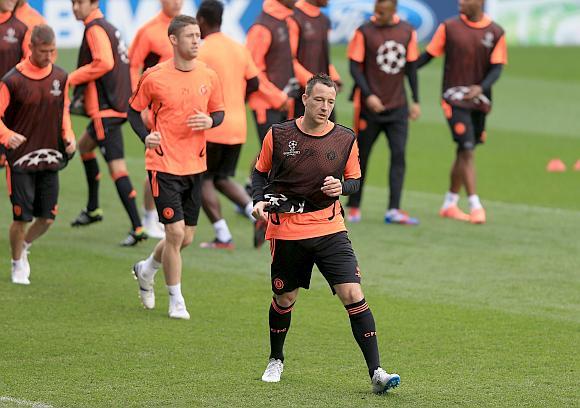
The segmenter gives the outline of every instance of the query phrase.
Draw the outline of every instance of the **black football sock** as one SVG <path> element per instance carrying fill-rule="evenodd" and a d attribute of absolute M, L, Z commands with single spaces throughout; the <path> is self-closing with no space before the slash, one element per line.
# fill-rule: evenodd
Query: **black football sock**
<path fill-rule="evenodd" d="M 133 230 L 139 232 L 142 226 L 135 200 L 136 192 L 133 188 L 130 179 L 126 173 L 118 173 L 112 175 L 120 198 L 131 221 Z"/>
<path fill-rule="evenodd" d="M 369 370 L 369 374 L 372 378 L 374 372 L 380 365 L 380 360 L 377 341 L 375 323 L 372 313 L 364 298 L 361 301 L 351 304 L 345 306 L 349 316 L 354 337 L 358 344 L 363 354 Z"/>
<path fill-rule="evenodd" d="M 283 348 L 286 336 L 290 326 L 291 320 L 291 314 L 294 304 L 288 307 L 279 306 L 273 298 L 269 311 L 270 340 L 271 350 L 270 358 L 278 359 L 284 362 Z"/>
<path fill-rule="evenodd" d="M 93 211 L 99 207 L 99 187 L 100 173 L 96 155 L 92 152 L 91 152 L 80 155 L 84 166 L 88 188 L 88 196 L 87 211 L 89 212 Z"/>

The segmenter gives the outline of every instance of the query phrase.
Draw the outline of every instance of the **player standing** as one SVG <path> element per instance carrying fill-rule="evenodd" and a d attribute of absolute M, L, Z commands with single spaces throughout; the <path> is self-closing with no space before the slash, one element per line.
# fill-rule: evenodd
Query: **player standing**
<path fill-rule="evenodd" d="M 293 57 L 293 68 L 300 87 L 298 94 L 294 99 L 294 117 L 299 117 L 303 115 L 304 109 L 301 98 L 308 80 L 316 73 L 327 73 L 339 87 L 341 83 L 339 74 L 335 68 L 330 62 L 330 50 L 328 36 L 331 26 L 329 18 L 321 12 L 320 8 L 327 6 L 329 0 L 299 0 L 295 5 L 293 13 L 287 20 L 289 29 L 290 40 Z"/>
<path fill-rule="evenodd" d="M 102 220 L 102 210 L 99 206 L 99 185 L 100 175 L 98 163 L 94 151 L 98 146 L 106 161 L 110 174 L 115 183 L 120 198 L 132 224 L 132 229 L 121 245 L 132 246 L 147 238 L 142 226 L 135 200 L 136 194 L 129 178 L 124 157 L 123 137 L 121 127 L 127 117 L 128 101 L 131 91 L 127 51 L 119 31 L 105 19 L 99 8 L 99 0 L 72 0 L 74 17 L 85 24 L 85 30 L 78 58 L 78 68 L 69 75 L 69 83 L 77 87 L 75 96 L 82 92 L 84 112 L 92 119 L 78 145 L 85 171 L 88 188 L 88 201 L 86 207 L 70 225 L 75 226 L 85 226 Z"/>
<path fill-rule="evenodd" d="M 486 222 L 486 213 L 476 192 L 475 147 L 486 140 L 485 122 L 487 114 L 491 108 L 491 87 L 499 79 L 503 65 L 507 63 L 507 50 L 504 30 L 484 13 L 484 0 L 459 0 L 460 16 L 446 20 L 440 25 L 419 61 L 419 68 L 434 58 L 445 54 L 442 100 L 442 106 L 455 142 L 457 146 L 456 156 L 451 168 L 450 177 L 450 187 L 440 211 L 440 216 L 470 222 L 474 224 L 482 224 Z M 470 210 L 470 215 L 465 214 L 458 206 L 459 196 L 462 185 L 467 192 Z"/>
<path fill-rule="evenodd" d="M 292 310 L 300 287 L 308 289 L 314 263 L 318 267 L 333 291 L 341 300 L 349 316 L 353 334 L 365 358 L 374 393 L 381 393 L 400 384 L 400 375 L 387 373 L 381 368 L 373 315 L 364 297 L 360 283 L 360 269 L 345 227 L 338 195 L 350 195 L 359 188 L 360 172 L 355 136 L 351 130 L 328 121 L 336 99 L 336 85 L 327 75 L 321 74 L 313 77 L 307 84 L 303 100 L 305 112 L 303 117 L 276 125 L 267 133 L 252 179 L 255 218 L 268 219 L 267 237 L 272 245 L 271 282 L 274 295 L 269 312 L 271 357 L 261 380 L 267 382 L 280 382 L 284 364 L 283 346 L 290 326 Z"/>
<path fill-rule="evenodd" d="M 173 49 L 167 35 L 167 30 L 172 18 L 180 14 L 184 0 L 160 0 L 162 10 L 152 19 L 145 23 L 137 32 L 129 50 L 129 55 L 132 89 L 135 90 L 143 71 L 159 63 L 172 58 L 173 54 Z M 149 183 L 146 179 L 143 192 L 144 208 L 143 225 L 149 237 L 161 239 L 166 235 L 159 221 Z M 151 114 L 149 110 L 143 110 L 145 123 L 151 128 Z"/>
<path fill-rule="evenodd" d="M 292 53 L 287 22 L 288 17 L 292 14 L 292 10 L 295 0 L 263 0 L 263 10 L 247 34 L 246 44 L 257 67 L 260 71 L 259 78 L 260 83 L 258 91 L 251 94 L 249 98 L 249 105 L 253 111 L 259 138 L 261 143 L 272 124 L 278 123 L 288 118 L 291 105 L 288 94 L 297 91 L 297 83 L 294 77 Z"/>
<path fill-rule="evenodd" d="M 133 270 L 139 282 L 141 300 L 146 309 L 151 309 L 155 307 L 154 276 L 162 264 L 169 295 L 169 318 L 190 319 L 181 290 L 182 261 L 180 251 L 192 243 L 201 205 L 201 175 L 206 169 L 206 151 L 204 131 L 221 123 L 225 114 L 221 87 L 216 73 L 204 63 L 196 60 L 200 46 L 201 34 L 196 18 L 182 15 L 173 18 L 167 32 L 173 48 L 173 59 L 161 63 L 146 71 L 130 101 L 129 120 L 134 130 L 146 146 L 146 165 L 159 218 L 165 225 L 166 237 L 158 243 L 150 256 L 134 265 Z M 149 106 L 154 116 L 153 127 L 150 132 L 142 121 L 141 112 Z"/>
<path fill-rule="evenodd" d="M 56 52 L 54 31 L 48 25 L 37 25 L 32 31 L 30 46 L 31 55 L 2 77 L 0 85 L 0 141 L 7 149 L 7 183 L 13 210 L 13 221 L 9 232 L 12 258 L 12 283 L 29 285 L 30 267 L 28 260 L 28 251 L 32 243 L 46 232 L 54 221 L 58 208 L 57 204 L 59 188 L 58 172 L 75 150 L 75 140 L 71 125 L 68 109 L 68 95 L 67 72 L 51 63 Z"/>
<path fill-rule="evenodd" d="M 355 116 L 354 120 L 360 152 L 360 163 L 362 174 L 360 190 L 349 197 L 347 205 L 349 207 L 348 218 L 349 222 L 359 222 L 361 218 L 360 206 L 368 161 L 373 145 L 383 130 L 386 134 L 390 151 L 389 186 L 389 203 L 384 217 L 385 223 L 415 225 L 420 222 L 400 209 L 401 198 L 406 167 L 405 154 L 408 135 L 408 118 L 417 119 L 420 114 L 420 107 L 418 103 L 418 89 L 416 61 L 418 57 L 417 35 L 412 26 L 401 20 L 397 14 L 397 0 L 376 0 L 374 14 L 371 20 L 358 28 L 348 47 L 348 56 L 350 60 L 350 71 L 355 83 L 355 91 L 353 97 L 355 108 Z M 408 78 L 413 100 L 409 109 L 404 84 L 405 77 Z"/>
<path fill-rule="evenodd" d="M 223 217 L 216 189 L 244 211 L 245 215 L 252 220 L 253 202 L 242 186 L 233 180 L 242 145 L 246 142 L 247 129 L 245 103 L 245 96 L 257 90 L 259 85 L 258 71 L 247 49 L 221 32 L 223 5 L 219 0 L 204 0 L 198 9 L 197 18 L 203 40 L 198 59 L 204 62 L 217 73 L 222 85 L 226 115 L 221 125 L 206 131 L 207 149 L 207 172 L 203 175 L 202 190 L 202 207 L 214 227 L 215 239 L 211 242 L 200 243 L 202 248 L 233 249 L 234 245 L 232 236 L 226 221 Z"/>

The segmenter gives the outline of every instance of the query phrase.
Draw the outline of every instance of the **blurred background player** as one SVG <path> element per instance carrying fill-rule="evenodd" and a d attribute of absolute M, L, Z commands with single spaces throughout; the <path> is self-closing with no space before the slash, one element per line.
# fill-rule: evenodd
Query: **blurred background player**
<path fill-rule="evenodd" d="M 376 0 L 374 14 L 370 21 L 364 24 L 357 29 L 348 47 L 348 57 L 350 61 L 350 71 L 355 83 L 355 90 L 353 96 L 355 110 L 354 125 L 360 152 L 360 163 L 362 174 L 360 190 L 348 197 L 348 222 L 359 222 L 361 218 L 360 208 L 366 171 L 372 147 L 383 130 L 386 134 L 390 151 L 389 186 L 389 203 L 384 217 L 385 223 L 415 225 L 420 222 L 400 209 L 401 198 L 406 167 L 405 154 L 408 132 L 408 118 L 417 119 L 420 114 L 416 61 L 419 55 L 416 32 L 411 25 L 401 20 L 397 14 L 397 0 Z M 408 78 L 413 100 L 409 110 L 404 83 L 405 77 Z"/>
<path fill-rule="evenodd" d="M 434 58 L 445 54 L 443 82 L 442 105 L 454 140 L 457 145 L 456 156 L 451 168 L 450 177 L 450 186 L 439 214 L 443 217 L 481 224 L 486 223 L 486 214 L 476 190 L 476 177 L 474 153 L 476 145 L 485 142 L 486 137 L 485 124 L 486 116 L 491 108 L 491 88 L 500 76 L 503 65 L 507 63 L 507 50 L 504 30 L 483 13 L 484 0 L 459 0 L 459 16 L 447 20 L 440 25 L 419 61 L 419 68 Z M 470 215 L 465 214 L 458 206 L 459 194 L 463 185 L 468 196 Z"/>
<path fill-rule="evenodd" d="M 16 6 L 15 11 L 15 15 L 18 19 L 26 24 L 31 31 L 34 26 L 42 24 L 46 24 L 46 21 L 42 15 L 35 9 L 30 6 L 27 0 L 19 0 Z"/>
<path fill-rule="evenodd" d="M 261 143 L 272 124 L 279 123 L 293 116 L 292 107 L 288 94 L 296 94 L 298 85 L 294 77 L 292 52 L 290 42 L 287 20 L 291 15 L 295 0 L 264 0 L 262 12 L 247 33 L 246 44 L 257 67 L 260 71 L 259 78 L 260 83 L 258 91 L 253 93 L 249 96 L 249 105 L 253 112 L 256 123 L 258 135 Z"/>
<path fill-rule="evenodd" d="M 29 52 L 28 46 L 30 42 L 29 37 L 30 33 L 29 28 L 25 22 L 16 17 L 14 11 L 17 4 L 17 0 L 0 0 L 0 38 L 3 38 L 0 42 L 0 79 L 11 69 L 25 57 Z M 4 146 L 0 145 L 0 168 L 4 167 L 6 158 Z"/>
<path fill-rule="evenodd" d="M 299 117 L 303 115 L 304 109 L 301 98 L 308 80 L 316 73 L 324 73 L 329 75 L 340 88 L 341 84 L 340 77 L 336 69 L 330 62 L 330 50 L 328 36 L 331 26 L 329 18 L 321 12 L 320 8 L 327 6 L 329 0 L 300 0 L 294 5 L 293 14 L 287 19 L 289 30 L 291 47 L 293 56 L 293 67 L 296 78 L 300 86 L 298 96 L 294 98 L 294 117 Z M 335 113 L 333 110 L 331 119 L 332 121 Z"/>
<path fill-rule="evenodd" d="M 329 120 L 336 98 L 336 86 L 328 75 L 318 74 L 308 81 L 303 98 L 305 112 L 303 117 L 274 126 L 267 133 L 252 178 L 255 217 L 268 220 L 267 237 L 271 243 L 271 286 L 274 294 L 269 313 L 270 339 L 271 352 L 269 362 L 261 380 L 267 382 L 279 382 L 284 368 L 283 346 L 291 321 L 291 314 L 300 286 L 308 290 L 314 263 L 326 279 L 334 294 L 338 295 L 349 316 L 353 335 L 363 353 L 371 380 L 373 393 L 382 393 L 400 384 L 400 375 L 387 373 L 381 368 L 374 317 L 364 297 L 360 283 L 360 269 L 345 227 L 338 196 L 351 194 L 358 189 L 361 175 L 358 160 L 358 151 L 353 131 Z"/>
<path fill-rule="evenodd" d="M 77 92 L 82 91 L 84 112 L 92 120 L 80 139 L 78 145 L 85 171 L 88 187 L 88 198 L 87 207 L 72 221 L 71 226 L 85 226 L 102 220 L 103 212 L 99 205 L 99 183 L 100 175 L 98 163 L 94 151 L 98 146 L 106 161 L 110 174 L 115 183 L 120 198 L 132 224 L 132 229 L 126 239 L 121 242 L 121 246 L 132 246 L 148 237 L 142 227 L 135 200 L 136 194 L 129 178 L 124 157 L 123 137 L 121 127 L 127 117 L 128 101 L 131 91 L 127 49 L 120 37 L 120 32 L 105 19 L 99 8 L 99 0 L 72 0 L 74 17 L 85 24 L 85 31 L 78 58 L 78 68 L 69 75 L 69 83 L 78 87 Z"/>
<path fill-rule="evenodd" d="M 153 309 L 155 305 L 154 276 L 162 264 L 169 295 L 169 318 L 190 319 L 181 290 L 182 261 L 180 251 L 192 243 L 201 205 L 201 175 L 206 169 L 205 138 L 204 131 L 222 123 L 224 115 L 223 95 L 217 74 L 204 63 L 196 60 L 201 40 L 201 33 L 195 17 L 181 15 L 173 18 L 167 32 L 173 48 L 173 59 L 160 63 L 143 74 L 137 89 L 130 100 L 129 120 L 133 129 L 146 145 L 146 166 L 160 220 L 165 224 L 166 237 L 159 242 L 150 256 L 134 265 L 133 270 L 139 284 L 141 301 L 146 309 Z M 152 109 L 156 119 L 150 132 L 142 121 L 141 112 L 148 107 Z"/>
<path fill-rule="evenodd" d="M 17 0 L 0 0 L 0 37 L 3 41 L 0 41 L 0 77 L 3 76 L 26 56 L 29 52 L 30 34 L 29 29 L 25 22 L 17 18 L 14 12 Z"/>
<path fill-rule="evenodd" d="M 129 49 L 129 55 L 132 91 L 135 91 L 142 72 L 158 63 L 173 58 L 173 49 L 167 36 L 167 32 L 171 19 L 180 14 L 184 0 L 160 0 L 162 10 L 152 19 L 139 28 Z M 143 202 L 144 206 L 143 219 L 143 226 L 149 237 L 161 239 L 165 236 L 163 225 L 159 221 L 149 181 L 145 179 L 143 191 Z M 147 126 L 151 129 L 152 116 L 150 111 L 147 109 L 143 111 L 143 117 Z"/>
<path fill-rule="evenodd" d="M 59 187 L 58 172 L 75 150 L 75 138 L 72 130 L 68 107 L 69 103 L 68 95 L 67 72 L 51 63 L 56 52 L 55 37 L 53 30 L 48 25 L 37 25 L 32 31 L 30 46 L 31 55 L 2 77 L 0 85 L 0 141 L 8 150 L 7 183 L 13 210 L 13 221 L 9 232 L 12 258 L 12 283 L 29 285 L 30 267 L 28 260 L 28 251 L 32 243 L 46 232 L 54 221 L 56 215 Z M 27 227 L 34 218 L 34 223 Z"/>
<path fill-rule="evenodd" d="M 197 20 L 199 24 L 203 41 L 198 57 L 217 73 L 222 86 L 226 116 L 222 124 L 206 131 L 207 172 L 203 174 L 202 191 L 202 208 L 214 227 L 215 239 L 211 242 L 204 242 L 199 245 L 203 248 L 233 249 L 234 245 L 231 233 L 221 212 L 221 208 L 216 189 L 243 210 L 244 214 L 253 221 L 252 213 L 253 207 L 252 200 L 243 187 L 233 180 L 242 145 L 246 142 L 247 129 L 245 103 L 245 97 L 258 89 L 259 83 L 258 77 L 259 73 L 247 49 L 221 32 L 223 5 L 219 0 L 205 0 L 200 5 L 197 14 Z"/>

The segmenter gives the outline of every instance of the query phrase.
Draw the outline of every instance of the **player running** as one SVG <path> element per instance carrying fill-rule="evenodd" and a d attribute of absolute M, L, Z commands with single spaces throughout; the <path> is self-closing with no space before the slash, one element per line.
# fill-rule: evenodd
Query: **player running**
<path fill-rule="evenodd" d="M 58 172 L 73 154 L 76 146 L 68 109 L 69 104 L 68 95 L 67 72 L 51 63 L 56 52 L 55 37 L 53 30 L 48 25 L 36 25 L 32 31 L 30 45 L 31 55 L 2 77 L 0 87 L 0 141 L 7 149 L 7 183 L 13 210 L 13 221 L 9 231 L 12 259 L 11 279 L 13 283 L 26 285 L 30 283 L 30 265 L 28 259 L 28 252 L 32 243 L 46 232 L 53 223 L 57 214 L 59 185 Z"/>
<path fill-rule="evenodd" d="M 364 297 L 360 283 L 360 269 L 345 227 L 339 196 L 353 194 L 359 187 L 361 173 L 358 162 L 358 149 L 353 131 L 328 120 L 334 106 L 336 95 L 336 85 L 326 74 L 318 74 L 308 81 L 303 99 L 305 110 L 303 117 L 276 125 L 267 133 L 252 179 L 255 217 L 269 220 L 266 236 L 270 241 L 272 257 L 271 270 L 271 283 L 274 294 L 269 313 L 271 354 L 267 367 L 262 377 L 265 382 L 279 382 L 284 366 L 283 346 L 290 326 L 292 310 L 300 287 L 309 288 L 312 269 L 315 263 L 336 295 L 340 298 L 349 316 L 353 334 L 365 358 L 374 393 L 382 393 L 400 384 L 400 375 L 387 373 L 381 368 L 373 315 Z"/>
<path fill-rule="evenodd" d="M 143 71 L 157 64 L 173 57 L 173 49 L 167 35 L 167 30 L 172 18 L 180 14 L 184 0 L 160 0 L 162 10 L 152 19 L 145 23 L 137 32 L 129 49 L 129 55 L 132 90 L 134 92 Z M 143 225 L 148 236 L 160 239 L 165 236 L 163 225 L 159 223 L 154 201 L 148 179 L 144 184 L 143 202 L 144 206 Z M 147 108 L 142 114 L 147 127 L 151 129 L 152 115 Z"/>
<path fill-rule="evenodd" d="M 210 242 L 204 242 L 199 245 L 203 248 L 234 249 L 233 238 L 226 222 L 222 215 L 221 208 L 216 189 L 240 208 L 248 218 L 254 221 L 252 216 L 253 202 L 243 187 L 233 180 L 242 146 L 246 141 L 247 125 L 246 120 L 245 97 L 258 89 L 259 83 L 258 76 L 259 72 L 246 48 L 220 32 L 224 5 L 219 0 L 204 0 L 198 9 L 197 18 L 203 40 L 198 59 L 204 62 L 217 73 L 222 85 L 226 115 L 221 125 L 206 131 L 207 147 L 207 172 L 203 174 L 202 191 L 202 203 L 203 209 L 213 226 L 216 238 Z"/>
<path fill-rule="evenodd" d="M 146 310 L 155 308 L 154 276 L 162 264 L 169 295 L 169 318 L 190 319 L 181 290 L 182 261 L 180 251 L 192 243 L 201 205 L 201 175 L 206 169 L 206 151 L 204 131 L 218 125 L 223 121 L 224 109 L 221 87 L 216 73 L 204 63 L 196 60 L 200 46 L 201 34 L 196 18 L 181 15 L 174 18 L 169 25 L 168 33 L 173 49 L 173 58 L 146 71 L 130 101 L 129 122 L 147 148 L 145 165 L 147 169 L 159 218 L 165 225 L 166 237 L 158 243 L 150 256 L 134 265 L 133 270 L 139 282 L 141 300 Z M 149 106 L 154 116 L 153 127 L 150 132 L 142 121 L 141 112 Z"/>
<path fill-rule="evenodd" d="M 85 171 L 88 188 L 88 200 L 86 208 L 72 221 L 71 226 L 84 226 L 103 220 L 103 212 L 99 205 L 99 186 L 100 174 L 98 164 L 94 150 L 98 147 L 107 163 L 110 174 L 115 183 L 119 197 L 131 221 L 132 229 L 127 237 L 120 245 L 125 246 L 132 246 L 148 237 L 143 230 L 135 201 L 136 193 L 129 178 L 124 157 L 123 137 L 121 127 L 127 117 L 128 100 L 131 92 L 127 50 L 118 30 L 105 19 L 99 8 L 99 0 L 72 0 L 74 17 L 85 24 L 85 30 L 78 58 L 78 68 L 68 76 L 70 84 L 76 86 L 75 96 L 81 98 L 73 101 L 74 108 L 80 100 L 80 107 L 84 114 L 92 119 L 80 140 L 78 146 Z"/>

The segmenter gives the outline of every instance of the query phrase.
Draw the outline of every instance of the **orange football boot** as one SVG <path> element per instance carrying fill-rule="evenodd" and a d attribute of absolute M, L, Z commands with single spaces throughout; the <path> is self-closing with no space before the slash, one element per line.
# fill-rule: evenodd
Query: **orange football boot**
<path fill-rule="evenodd" d="M 471 211 L 470 216 L 470 223 L 475 224 L 484 224 L 486 221 L 486 213 L 484 208 L 479 208 Z"/>
<path fill-rule="evenodd" d="M 448 218 L 461 221 L 470 221 L 470 216 L 461 210 L 456 204 L 452 206 L 446 208 L 442 208 L 439 212 L 439 215 L 444 218 Z"/>

